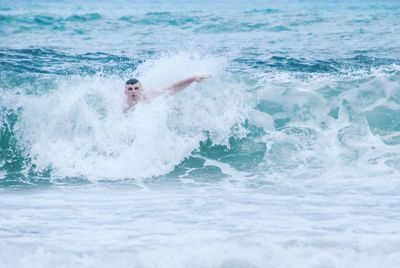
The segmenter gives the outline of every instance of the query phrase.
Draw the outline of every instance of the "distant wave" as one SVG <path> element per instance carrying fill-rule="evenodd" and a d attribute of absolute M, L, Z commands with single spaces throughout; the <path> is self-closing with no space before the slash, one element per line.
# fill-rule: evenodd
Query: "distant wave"
<path fill-rule="evenodd" d="M 23 73 L 27 72 L 34 73 L 65 75 L 77 74 L 82 75 L 88 75 L 100 72 L 105 73 L 119 73 L 134 69 L 137 65 L 141 63 L 142 59 L 134 59 L 124 56 L 119 56 L 101 52 L 78 54 L 79 55 L 68 54 L 60 51 L 47 48 L 13 49 L 8 49 L 4 48 L 0 50 L 0 70 L 6 72 L 12 71 L 18 73 Z"/>

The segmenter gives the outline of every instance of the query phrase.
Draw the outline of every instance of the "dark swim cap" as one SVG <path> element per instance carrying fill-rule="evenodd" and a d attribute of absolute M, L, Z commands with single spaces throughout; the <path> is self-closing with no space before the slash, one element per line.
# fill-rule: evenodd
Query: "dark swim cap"
<path fill-rule="evenodd" d="M 139 82 L 139 80 L 132 78 L 134 79 L 128 79 L 130 80 L 126 81 L 125 85 L 133 85 Z"/>

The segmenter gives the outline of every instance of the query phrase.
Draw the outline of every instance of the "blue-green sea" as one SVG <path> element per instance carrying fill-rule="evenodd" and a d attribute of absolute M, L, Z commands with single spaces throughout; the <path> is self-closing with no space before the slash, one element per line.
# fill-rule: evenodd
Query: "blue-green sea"
<path fill-rule="evenodd" d="M 238 1 L 160 1 L 0 0 L 0 268 L 19 267 L 228 268 L 305 267 L 400 267 L 400 1 Z M 146 94 L 154 92 L 193 75 L 210 75 L 206 81 L 194 84 L 179 93 L 141 102 L 128 112 L 123 112 L 125 80 L 139 78 Z"/>

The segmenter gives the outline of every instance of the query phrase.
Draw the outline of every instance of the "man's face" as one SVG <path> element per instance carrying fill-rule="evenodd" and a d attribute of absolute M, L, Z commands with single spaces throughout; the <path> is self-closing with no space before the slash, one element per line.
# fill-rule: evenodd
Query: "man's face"
<path fill-rule="evenodd" d="M 125 88 L 124 93 L 129 97 L 135 99 L 140 99 L 142 96 L 142 86 L 139 81 L 138 83 L 131 85 L 130 84 L 126 85 L 125 84 Z"/>

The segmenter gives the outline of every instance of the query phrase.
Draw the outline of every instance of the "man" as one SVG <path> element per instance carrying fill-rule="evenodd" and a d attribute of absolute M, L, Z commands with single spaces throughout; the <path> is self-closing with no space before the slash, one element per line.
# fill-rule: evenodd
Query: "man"
<path fill-rule="evenodd" d="M 126 103 L 123 111 L 126 112 L 137 104 L 139 101 L 146 100 L 156 97 L 165 93 L 172 94 L 176 93 L 184 89 L 189 86 L 194 82 L 202 82 L 209 77 L 205 75 L 196 75 L 180 81 L 165 89 L 161 92 L 158 92 L 150 94 L 146 93 L 145 95 L 143 92 L 142 86 L 139 80 L 135 79 L 131 79 L 126 82 L 124 92 L 126 96 Z"/>

